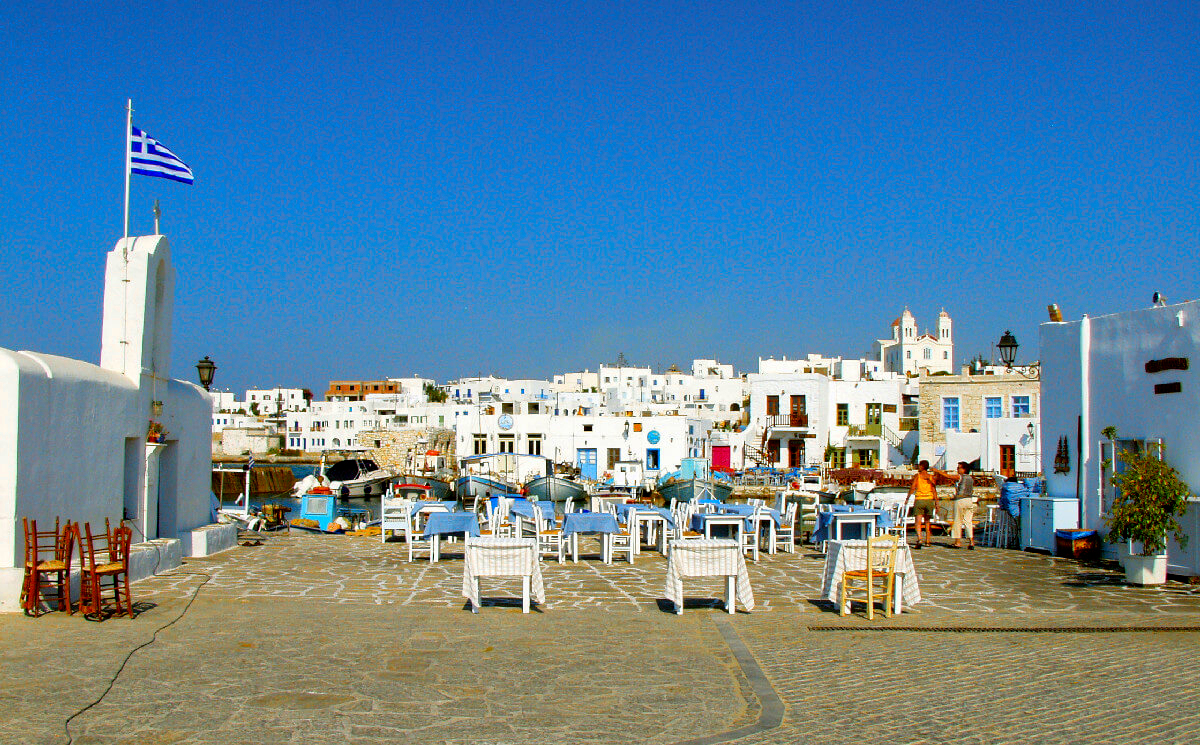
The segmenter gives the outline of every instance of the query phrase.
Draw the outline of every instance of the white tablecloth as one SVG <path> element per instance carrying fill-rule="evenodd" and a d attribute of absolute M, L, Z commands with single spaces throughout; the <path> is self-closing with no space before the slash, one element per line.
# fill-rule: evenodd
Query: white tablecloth
<path fill-rule="evenodd" d="M 861 570 L 866 568 L 866 540 L 846 540 L 842 541 L 829 541 L 824 571 L 821 597 L 836 604 L 840 598 L 840 584 L 843 573 L 849 570 Z M 896 566 L 897 580 L 900 584 L 903 606 L 908 607 L 920 602 L 921 598 L 917 574 L 913 565 L 911 551 L 907 545 L 901 547 L 896 557 Z"/>
<path fill-rule="evenodd" d="M 481 605 L 476 577 L 530 577 L 530 594 L 534 603 L 545 604 L 545 594 L 536 539 L 532 538 L 485 537 L 470 538 L 466 541 L 462 593 L 478 609 Z"/>
<path fill-rule="evenodd" d="M 679 607 L 683 606 L 683 577 L 736 576 L 736 597 L 747 611 L 753 610 L 755 602 L 744 558 L 737 541 L 726 539 L 688 539 L 671 541 L 666 578 L 665 596 Z"/>

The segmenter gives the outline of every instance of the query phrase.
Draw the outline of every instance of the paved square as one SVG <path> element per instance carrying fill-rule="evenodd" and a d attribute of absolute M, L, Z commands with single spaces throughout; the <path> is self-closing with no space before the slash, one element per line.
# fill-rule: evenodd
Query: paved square
<path fill-rule="evenodd" d="M 56 613 L 37 619 L 1 616 L 0 742 L 66 743 L 66 718 L 75 742 L 306 743 L 847 742 L 1183 742 L 1200 730 L 1200 695 L 1189 682 L 1200 640 L 1200 621 L 1200 588 L 1175 582 L 1157 589 L 1125 587 L 1113 569 L 1016 551 L 928 549 L 914 554 L 924 599 L 914 612 L 890 619 L 838 616 L 819 596 L 823 559 L 810 550 L 767 557 L 749 567 L 758 607 L 730 618 L 720 609 L 721 582 L 689 582 L 686 613 L 678 617 L 661 602 L 666 562 L 652 551 L 633 564 L 545 564 L 546 603 L 527 616 L 520 614 L 517 582 L 484 584 L 484 596 L 498 599 L 473 616 L 460 595 L 462 562 L 454 545 L 440 564 L 406 563 L 403 544 L 364 538 L 280 534 L 136 584 L 135 599 L 148 607 L 139 617 L 94 623 Z M 153 640 L 130 656 L 110 692 L 95 706 L 130 651 Z"/>

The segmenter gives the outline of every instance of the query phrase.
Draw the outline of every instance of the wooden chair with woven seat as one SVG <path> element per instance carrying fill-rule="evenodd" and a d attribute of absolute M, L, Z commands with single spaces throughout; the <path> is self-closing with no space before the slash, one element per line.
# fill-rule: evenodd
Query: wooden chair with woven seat
<path fill-rule="evenodd" d="M 59 610 L 72 614 L 70 574 L 75 540 L 75 526 L 69 521 L 63 526 L 56 517 L 54 530 L 38 531 L 36 521 L 23 518 L 26 546 L 23 583 L 21 593 L 21 606 L 26 615 L 39 616 L 43 611 L 43 601 L 47 599 L 46 590 L 53 588 Z"/>
<path fill-rule="evenodd" d="M 843 573 L 839 609 L 841 615 L 847 615 L 850 609 L 849 604 L 853 599 L 860 599 L 866 602 L 868 620 L 873 620 L 875 600 L 880 597 L 884 602 L 884 613 L 886 618 L 892 615 L 894 598 L 896 557 L 901 544 L 901 539 L 893 535 L 883 535 L 866 539 L 866 559 L 864 568 L 848 570 Z"/>
<path fill-rule="evenodd" d="M 122 524 L 100 536 L 93 535 L 90 524 L 85 523 L 83 533 L 74 530 L 80 541 L 82 573 L 80 587 L 80 609 L 87 618 L 101 619 L 109 615 L 126 614 L 130 619 L 134 618 L 129 576 L 129 561 L 132 531 L 128 526 Z M 104 583 L 107 579 L 112 582 L 112 597 L 114 609 L 111 613 L 106 613 L 104 593 Z"/>

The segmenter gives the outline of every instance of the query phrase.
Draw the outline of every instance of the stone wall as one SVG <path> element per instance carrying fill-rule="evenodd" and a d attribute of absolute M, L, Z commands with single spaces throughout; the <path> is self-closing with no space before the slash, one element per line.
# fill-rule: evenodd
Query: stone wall
<path fill-rule="evenodd" d="M 444 458 L 447 466 L 452 469 L 457 467 L 455 433 L 453 429 L 433 427 L 410 427 L 405 429 L 367 430 L 358 433 L 358 445 L 372 450 L 372 457 L 381 467 L 388 468 L 398 473 L 416 473 L 426 463 L 425 452 L 435 450 Z"/>
<path fill-rule="evenodd" d="M 998 396 L 1002 397 L 1002 416 L 1011 419 L 1012 409 L 1011 397 L 1029 395 L 1031 404 L 1030 419 L 1037 421 L 1040 410 L 1040 384 L 1038 380 L 1030 380 L 1016 374 L 1010 375 L 969 375 L 921 376 L 919 386 L 919 417 L 920 439 L 922 443 L 946 444 L 946 433 L 942 426 L 942 400 L 947 397 L 958 397 L 960 401 L 960 431 L 964 433 L 983 431 L 985 397 Z"/>

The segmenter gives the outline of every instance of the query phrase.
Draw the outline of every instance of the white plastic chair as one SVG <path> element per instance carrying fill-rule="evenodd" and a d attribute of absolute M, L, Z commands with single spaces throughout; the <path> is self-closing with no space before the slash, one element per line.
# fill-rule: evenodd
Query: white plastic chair
<path fill-rule="evenodd" d="M 778 550 L 783 550 L 792 553 L 796 553 L 797 524 L 796 519 L 798 507 L 797 503 L 793 502 L 788 504 L 782 515 L 782 524 L 773 531 L 770 553 L 774 553 Z M 782 541 L 781 548 L 776 545 Z"/>
<path fill-rule="evenodd" d="M 413 562 L 417 553 L 424 552 L 426 557 L 432 561 L 433 555 L 433 542 L 437 538 L 425 538 L 422 534 L 410 520 L 404 527 L 404 533 L 408 549 L 408 562 Z"/>
<path fill-rule="evenodd" d="M 394 499 L 382 496 L 380 516 L 381 542 L 386 543 L 390 532 L 398 532 L 403 533 L 405 526 L 411 523 L 411 502 L 406 499 Z"/>

